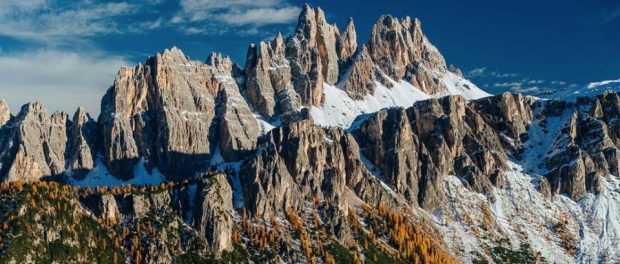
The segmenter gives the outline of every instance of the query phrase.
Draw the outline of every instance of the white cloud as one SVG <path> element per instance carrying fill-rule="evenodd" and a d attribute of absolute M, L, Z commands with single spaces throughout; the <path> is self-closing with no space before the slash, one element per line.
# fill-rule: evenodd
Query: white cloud
<path fill-rule="evenodd" d="M 475 77 L 479 77 L 484 76 L 487 70 L 487 68 L 485 67 L 481 67 L 479 68 L 475 68 L 471 70 L 465 74 L 467 78 Z"/>
<path fill-rule="evenodd" d="M 529 79 L 528 84 L 540 84 L 545 83 L 545 80 L 530 80 Z M 556 83 L 551 82 L 554 84 Z"/>
<path fill-rule="evenodd" d="M 465 76 L 469 78 L 483 77 L 504 78 L 513 78 L 518 76 L 518 74 L 516 73 L 502 73 L 495 71 L 489 71 L 487 67 L 481 67 L 479 68 L 475 68 L 466 73 Z"/>
<path fill-rule="evenodd" d="M 536 95 L 552 93 L 563 89 L 579 87 L 580 85 L 572 83 L 570 84 L 565 81 L 554 80 L 552 81 L 541 79 L 528 78 L 518 73 L 506 73 L 490 70 L 486 67 L 478 67 L 467 72 L 466 77 L 471 79 L 482 87 L 488 88 L 488 90 L 494 93 L 509 91 L 512 92 L 517 92 L 532 95 Z"/>
<path fill-rule="evenodd" d="M 605 86 L 616 85 L 620 86 L 620 79 L 616 79 L 618 80 L 608 80 L 596 82 L 592 82 L 587 85 L 588 90 L 589 89 L 592 89 L 598 87 Z"/>
<path fill-rule="evenodd" d="M 221 15 L 219 16 L 227 23 L 233 25 L 256 25 L 281 24 L 288 23 L 295 20 L 295 18 L 299 15 L 300 9 L 297 7 L 285 7 L 281 8 L 262 8 L 240 11 L 236 11 Z"/>
<path fill-rule="evenodd" d="M 494 82 L 493 87 L 500 88 L 512 88 L 514 89 L 519 88 L 524 84 L 521 82 L 505 82 L 501 83 L 495 83 Z"/>
<path fill-rule="evenodd" d="M 8 102 L 13 113 L 18 112 L 21 106 L 25 103 L 33 101 L 41 101 L 48 111 L 61 110 L 72 114 L 78 106 L 84 106 L 95 118 L 99 112 L 100 99 L 108 88 L 112 85 L 116 74 L 121 66 L 134 64 L 127 62 L 124 58 L 112 56 L 95 52 L 72 52 L 44 49 L 16 54 L 0 54 L 0 96 Z"/>
<path fill-rule="evenodd" d="M 290 23 L 296 20 L 301 10 L 299 7 L 289 5 L 286 1 L 274 0 L 257 1 L 253 0 L 180 0 L 181 9 L 170 21 L 172 24 L 183 25 L 181 28 L 188 34 L 221 33 L 227 33 L 231 27 L 245 27 L 249 29 L 240 32 L 246 34 L 258 33 L 257 28 L 264 26 Z"/>
<path fill-rule="evenodd" d="M 0 5 L 0 35 L 28 41 L 38 41 L 50 44 L 59 44 L 56 42 L 70 42 L 81 37 L 89 37 L 104 34 L 129 32 L 128 28 L 134 30 L 144 24 L 131 21 L 130 16 L 136 14 L 150 4 L 131 4 L 127 2 L 100 3 L 89 0 L 63 1 L 57 0 L 1 0 Z M 152 29 L 159 25 L 151 23 L 145 25 L 144 29 Z"/>

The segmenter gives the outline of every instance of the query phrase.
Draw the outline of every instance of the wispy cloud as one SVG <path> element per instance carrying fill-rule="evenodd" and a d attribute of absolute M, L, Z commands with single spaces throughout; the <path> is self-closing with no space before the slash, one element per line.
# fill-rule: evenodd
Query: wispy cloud
<path fill-rule="evenodd" d="M 75 111 L 78 106 L 83 106 L 91 113 L 98 114 L 99 110 L 100 100 L 106 89 L 112 85 L 116 74 L 121 66 L 132 65 L 128 61 L 121 57 L 95 52 L 74 52 L 43 49 L 21 53 L 0 54 L 0 94 L 3 99 L 7 100 L 13 112 L 19 111 L 20 105 L 32 101 L 41 101 L 48 110 L 61 110 L 69 112 Z"/>
<path fill-rule="evenodd" d="M 251 35 L 259 33 L 259 29 L 265 26 L 290 23 L 295 20 L 300 11 L 300 7 L 294 6 L 283 0 L 178 0 L 178 10 L 167 10 L 156 9 L 160 5 L 166 2 L 161 0 L 153 1 L 144 0 L 104 2 L 88 0 L 63 1 L 59 0 L 1 0 L 0 5 L 0 36 L 9 37 L 26 41 L 35 41 L 53 44 L 75 41 L 80 38 L 111 34 L 136 33 L 166 27 L 174 28 L 189 34 L 223 34 L 229 32 L 234 28 L 236 33 Z M 144 13 L 157 11 L 150 20 L 144 21 Z"/>
<path fill-rule="evenodd" d="M 99 3 L 95 1 L 87 0 L 65 1 L 51 0 L 1 0 L 0 5 L 0 35 L 27 41 L 35 41 L 52 43 L 63 42 L 69 42 L 82 37 L 89 37 L 106 34 L 121 33 L 139 29 L 153 29 L 161 24 L 153 23 L 147 24 L 143 22 L 131 21 L 130 17 L 142 11 L 146 7 L 153 4 L 143 1 Z"/>
<path fill-rule="evenodd" d="M 254 1 L 256 0 L 180 0 L 181 10 L 173 17 L 169 20 L 172 24 L 179 25 L 187 34 L 220 34 L 228 32 L 231 28 L 235 28 L 235 32 L 240 32 L 246 34 L 253 34 L 259 32 L 258 28 L 265 26 L 290 23 L 295 21 L 301 9 L 298 7 L 290 5 L 286 1 L 276 0 Z"/>
<path fill-rule="evenodd" d="M 554 80 L 551 81 L 526 77 L 521 74 L 515 73 L 506 73 L 490 70 L 486 67 L 479 67 L 466 72 L 465 76 L 486 89 L 491 93 L 512 92 L 517 92 L 532 95 L 548 94 L 571 88 L 579 87 L 580 85 L 564 81 Z"/>
<path fill-rule="evenodd" d="M 465 73 L 466 78 L 485 77 L 506 78 L 511 78 L 516 77 L 519 75 L 516 73 L 501 73 L 496 71 L 492 71 L 490 70 L 486 67 L 478 67 L 480 68 L 475 68 Z"/>

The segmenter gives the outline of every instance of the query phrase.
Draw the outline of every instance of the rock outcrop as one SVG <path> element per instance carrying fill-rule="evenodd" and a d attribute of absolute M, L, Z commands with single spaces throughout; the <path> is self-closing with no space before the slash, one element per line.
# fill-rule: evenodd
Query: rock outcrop
<path fill-rule="evenodd" d="M 145 65 L 140 65 L 133 69 L 125 68 L 120 71 L 114 85 L 102 100 L 102 113 L 99 119 L 102 128 L 103 146 L 107 166 L 113 174 L 125 179 L 132 176 L 133 167 L 139 159 L 144 159 L 152 166 L 157 166 L 170 178 L 188 177 L 206 168 L 215 148 L 219 147 L 227 162 L 235 158 L 239 152 L 252 148 L 258 134 L 258 125 L 248 105 L 242 97 L 235 79 L 241 72 L 229 59 L 217 54 L 212 55 L 206 64 L 190 60 L 179 49 L 173 48 L 148 59 Z M 217 145 L 216 140 L 223 144 Z"/>
<path fill-rule="evenodd" d="M 73 116 L 70 129 L 69 138 L 70 144 L 68 150 L 68 174 L 77 179 L 83 178 L 95 165 L 95 159 L 99 149 L 98 144 L 98 127 L 96 122 L 85 112 L 84 108 L 80 107 Z"/>
<path fill-rule="evenodd" d="M 257 45 L 253 44 L 248 48 L 245 67 L 245 93 L 250 103 L 256 111 L 268 119 L 270 119 L 279 114 L 284 114 L 300 107 L 300 98 L 292 87 L 291 78 L 291 68 L 288 61 L 285 57 L 285 48 L 282 37 L 279 33 L 276 38 L 270 43 L 261 42 Z"/>
<path fill-rule="evenodd" d="M 369 52 L 374 62 L 381 70 L 385 74 L 397 82 L 404 79 L 428 94 L 433 94 L 445 90 L 445 85 L 440 81 L 447 70 L 445 61 L 443 57 L 435 47 L 428 41 L 427 37 L 423 34 L 420 21 L 417 19 L 412 20 L 408 17 L 401 20 L 388 15 L 383 15 L 377 22 L 373 28 L 372 34 L 368 43 Z"/>
<path fill-rule="evenodd" d="M 610 175 L 620 176 L 620 146 L 618 142 L 620 111 L 620 97 L 618 93 L 609 92 L 593 98 L 579 98 L 572 114 L 563 128 L 554 145 L 554 149 L 545 159 L 546 166 L 549 170 L 547 175 L 553 194 L 568 193 L 575 201 L 583 198 L 587 192 L 600 193 L 603 189 L 603 177 Z M 569 106 L 563 105 L 568 109 L 564 111 L 570 111 Z"/>
<path fill-rule="evenodd" d="M 0 137 L 1 141 L 0 160 L 0 170 L 2 177 L 2 181 L 35 181 L 45 177 L 51 177 L 61 175 L 65 170 L 65 153 L 67 141 L 67 114 L 57 112 L 49 115 L 40 103 L 35 102 L 23 106 L 19 114 L 8 122 L 2 129 Z"/>
<path fill-rule="evenodd" d="M 286 46 L 286 57 L 290 63 L 293 84 L 295 91 L 301 96 L 301 101 L 304 105 L 315 106 L 320 105 L 323 101 L 323 83 L 334 84 L 337 82 L 339 74 L 339 60 L 336 48 L 336 43 L 339 38 L 339 32 L 336 26 L 328 24 L 325 18 L 324 12 L 320 8 L 314 9 L 307 5 L 305 5 L 302 12 L 299 17 L 298 24 L 295 33 L 291 38 L 287 39 Z"/>
<path fill-rule="evenodd" d="M 349 18 L 346 25 L 345 30 L 340 36 L 336 44 L 337 44 L 338 57 L 346 63 L 353 55 L 357 50 L 357 34 L 355 28 L 354 22 L 352 18 Z"/>
<path fill-rule="evenodd" d="M 351 98 L 358 100 L 363 99 L 366 95 L 370 95 L 374 94 L 376 83 L 375 75 L 378 74 L 375 70 L 373 62 L 366 46 L 363 46 L 361 50 L 355 55 L 350 69 L 348 69 L 348 76 L 345 76 L 343 88 Z"/>
<path fill-rule="evenodd" d="M 498 96 L 494 96 L 481 99 L 474 101 L 473 106 L 479 111 L 486 122 L 501 133 L 500 135 L 507 135 L 500 138 L 505 146 L 510 149 L 516 154 L 522 149 L 522 143 L 527 140 L 528 125 L 533 120 L 533 114 L 532 107 L 534 100 L 519 94 L 504 93 Z"/>
<path fill-rule="evenodd" d="M 11 113 L 7 103 L 5 100 L 0 100 L 0 128 L 6 124 L 10 119 L 11 117 Z"/>
<path fill-rule="evenodd" d="M 438 99 L 433 99 L 416 102 L 413 107 L 406 109 L 392 109 L 380 111 L 369 118 L 354 132 L 364 155 L 381 170 L 386 182 L 407 199 L 429 210 L 433 210 L 441 204 L 443 197 L 441 184 L 443 177 L 453 174 L 459 176 L 474 190 L 482 193 L 491 194 L 492 186 L 502 187 L 501 172 L 507 168 L 506 157 L 498 136 L 499 131 L 495 131 L 462 96 L 448 96 Z"/>
<path fill-rule="evenodd" d="M 201 234 L 205 236 L 211 247 L 213 252 L 219 255 L 224 251 L 231 251 L 233 248 L 233 243 L 231 239 L 231 235 L 233 227 L 233 217 L 232 190 L 226 178 L 226 174 L 218 174 L 208 179 L 199 187 L 200 193 L 197 198 L 198 210 L 195 222 L 199 229 Z"/>

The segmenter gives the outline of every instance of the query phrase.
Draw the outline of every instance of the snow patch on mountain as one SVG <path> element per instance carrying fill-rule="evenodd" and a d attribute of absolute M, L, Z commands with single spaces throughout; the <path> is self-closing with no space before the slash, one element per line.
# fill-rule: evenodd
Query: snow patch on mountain
<path fill-rule="evenodd" d="M 564 196 L 557 203 L 561 206 L 568 209 L 572 216 L 577 219 L 580 227 L 579 232 L 579 251 L 576 257 L 576 261 L 580 263 L 618 263 L 620 259 L 620 218 L 620 180 L 616 176 L 608 175 L 604 180 L 604 188 L 603 192 L 597 195 L 589 193 L 577 203 Z"/>
<path fill-rule="evenodd" d="M 567 139 L 560 137 L 561 131 L 568 123 L 575 110 L 569 107 L 563 111 L 559 116 L 548 116 L 545 120 L 536 119 L 529 124 L 528 135 L 528 140 L 524 143 L 522 157 L 524 158 L 520 162 L 525 172 L 532 175 L 537 174 L 544 175 L 547 171 L 542 163 L 546 157 L 552 156 L 555 152 L 560 151 L 567 142 L 558 142 Z M 542 112 L 545 107 L 537 106 L 532 109 L 534 116 L 543 116 Z"/>
<path fill-rule="evenodd" d="M 388 88 L 377 82 L 377 86 L 374 95 L 368 95 L 362 100 L 353 100 L 344 90 L 328 84 L 324 84 L 324 96 L 325 100 L 323 105 L 310 107 L 310 113 L 315 123 L 323 126 L 348 128 L 359 115 L 375 112 L 388 107 L 409 107 L 416 101 L 430 98 L 430 96 L 406 82 L 394 83 L 394 87 Z"/>
<path fill-rule="evenodd" d="M 110 174 L 106 167 L 102 157 L 98 157 L 95 166 L 82 180 L 78 180 L 71 177 L 68 177 L 69 184 L 81 187 L 89 187 L 93 188 L 103 186 L 110 187 L 132 185 L 157 185 L 167 180 L 165 177 L 157 168 L 154 168 L 150 171 L 146 168 L 144 159 L 140 159 L 134 168 L 133 178 L 125 181 L 121 180 Z"/>
<path fill-rule="evenodd" d="M 476 258 L 472 252 L 485 252 L 489 255 L 480 257 L 490 258 L 494 254 L 493 249 L 500 246 L 516 251 L 524 247 L 537 256 L 544 258 L 544 262 L 553 263 L 595 263 L 603 261 L 614 263 L 620 261 L 620 256 L 617 249 L 620 244 L 620 180 L 614 176 L 605 177 L 605 191 L 598 195 L 589 194 L 578 203 L 563 195 L 557 195 L 551 200 L 545 200 L 544 196 L 537 190 L 536 182 L 538 177 L 524 173 L 522 165 L 509 161 L 510 170 L 505 173 L 505 185 L 503 189 L 495 188 L 493 193 L 494 201 L 485 195 L 469 190 L 457 176 L 450 176 L 445 179 L 447 202 L 441 209 L 433 214 L 432 218 L 453 253 L 461 254 L 466 262 L 472 262 Z"/>
<path fill-rule="evenodd" d="M 489 96 L 491 95 L 480 89 L 472 83 L 465 79 L 448 71 L 442 80 L 446 85 L 447 89 L 443 92 L 434 95 L 430 95 L 425 93 L 416 87 L 405 81 L 396 82 L 390 79 L 393 87 L 389 88 L 376 81 L 376 88 L 374 94 L 365 96 L 362 100 L 354 100 L 342 89 L 335 86 L 324 83 L 324 96 L 325 100 L 323 105 L 310 107 L 310 113 L 316 124 L 329 127 L 340 127 L 349 128 L 358 116 L 370 113 L 376 112 L 382 109 L 392 107 L 411 107 L 416 101 L 428 99 L 432 97 L 442 97 L 448 95 L 461 95 L 470 100 Z"/>
<path fill-rule="evenodd" d="M 468 100 L 472 100 L 490 96 L 492 95 L 484 91 L 468 80 L 458 75 L 448 71 L 444 77 L 441 81 L 446 85 L 446 90 L 443 91 L 434 95 L 434 97 L 441 97 L 449 95 L 460 95 L 464 97 Z"/>

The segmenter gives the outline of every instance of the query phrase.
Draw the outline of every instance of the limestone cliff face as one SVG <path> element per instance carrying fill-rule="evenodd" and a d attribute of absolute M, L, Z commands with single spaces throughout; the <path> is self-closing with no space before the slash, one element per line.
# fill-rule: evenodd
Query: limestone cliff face
<path fill-rule="evenodd" d="M 95 159 L 99 150 L 98 141 L 98 128 L 97 124 L 84 110 L 84 108 L 80 107 L 73 116 L 69 136 L 69 147 L 67 150 L 68 164 L 68 168 L 70 176 L 79 179 L 84 177 L 95 165 Z"/>
<path fill-rule="evenodd" d="M 411 108 L 383 110 L 373 115 L 360 125 L 354 133 L 366 158 L 380 169 L 386 180 L 395 190 L 409 200 L 431 211 L 442 203 L 443 196 L 441 184 L 442 178 L 448 175 L 459 175 L 473 190 L 490 195 L 492 186 L 501 187 L 501 173 L 506 167 L 506 155 L 498 137 L 499 131 L 495 131 L 466 100 L 459 96 L 449 96 L 442 98 L 416 102 Z"/>
<path fill-rule="evenodd" d="M 366 95 L 370 95 L 374 94 L 376 83 L 375 75 L 379 74 L 375 69 L 373 62 L 366 46 L 364 46 L 354 57 L 352 64 L 350 67 L 348 75 L 344 81 L 343 88 L 351 98 L 359 100 L 363 99 Z"/>
<path fill-rule="evenodd" d="M 280 34 L 270 43 L 261 42 L 257 45 L 253 44 L 248 48 L 245 70 L 245 93 L 249 102 L 256 111 L 268 119 L 272 118 L 276 115 L 285 113 L 296 110 L 300 107 L 300 98 L 293 88 L 291 81 L 291 68 L 288 61 L 285 57 L 285 48 L 282 37 Z"/>
<path fill-rule="evenodd" d="M 580 98 L 573 110 L 565 104 L 549 104 L 563 109 L 558 111 L 573 111 L 568 121 L 562 129 L 559 136 L 554 144 L 556 150 L 546 157 L 545 163 L 550 172 L 546 175 L 553 193 L 568 193 L 573 199 L 578 200 L 584 197 L 587 192 L 600 193 L 603 189 L 602 182 L 604 177 L 611 175 L 620 176 L 620 148 L 618 137 L 620 127 L 617 122 L 620 118 L 620 97 L 618 93 L 609 92 L 592 98 Z M 557 111 L 551 111 L 551 115 Z"/>
<path fill-rule="evenodd" d="M 224 251 L 231 251 L 233 247 L 231 236 L 233 225 L 232 189 L 227 179 L 225 174 L 218 174 L 205 181 L 199 188 L 200 192 L 197 203 L 199 205 L 196 217 L 195 225 L 199 227 L 200 233 L 204 235 L 209 243 L 214 253 L 219 254 Z"/>
<path fill-rule="evenodd" d="M 388 15 L 380 17 L 374 26 L 368 45 L 369 51 L 372 58 L 381 71 L 394 80 L 397 81 L 404 79 L 427 93 L 432 94 L 445 90 L 445 86 L 440 80 L 447 69 L 445 61 L 443 57 L 435 47 L 431 44 L 423 33 L 421 28 L 421 24 L 419 20 L 407 17 L 401 20 Z"/>
<path fill-rule="evenodd" d="M 290 63 L 293 85 L 295 90 L 300 96 L 303 104 L 312 106 L 320 105 L 323 101 L 323 83 L 334 84 L 337 82 L 339 74 L 339 68 L 338 64 L 339 60 L 336 48 L 336 43 L 340 36 L 337 26 L 328 24 L 325 18 L 324 12 L 319 8 L 314 9 L 305 4 L 299 19 L 295 34 L 286 41 L 286 57 Z"/>
<path fill-rule="evenodd" d="M 347 62 L 353 55 L 357 50 L 357 35 L 354 23 L 353 18 L 349 18 L 346 25 L 345 30 L 340 36 L 337 42 L 337 48 L 338 56 L 342 61 Z"/>
<path fill-rule="evenodd" d="M 0 159 L 3 160 L 0 164 L 1 180 L 6 181 L 35 181 L 44 177 L 61 175 L 65 170 L 65 153 L 67 141 L 67 114 L 57 112 L 49 115 L 40 103 L 35 102 L 23 106 L 19 114 L 3 126 L 0 137 L 1 141 Z"/>
<path fill-rule="evenodd" d="M 499 137 L 505 146 L 517 152 L 521 149 L 523 141 L 527 140 L 528 125 L 532 121 L 533 117 L 532 105 L 534 101 L 530 98 L 525 97 L 520 94 L 503 93 L 499 96 L 495 96 L 482 99 L 475 101 L 473 105 L 482 115 L 484 120 L 509 138 L 515 140 L 506 140 L 507 137 Z"/>
<path fill-rule="evenodd" d="M 148 59 L 145 65 L 140 65 L 133 69 L 124 68 L 120 72 L 114 85 L 102 100 L 102 112 L 99 121 L 102 127 L 103 146 L 106 162 L 112 173 L 122 178 L 131 177 L 133 165 L 140 159 L 146 159 L 151 165 L 158 166 L 170 177 L 187 177 L 204 168 L 217 145 L 216 141 L 222 142 L 219 147 L 227 160 L 233 159 L 237 152 L 252 148 L 258 134 L 257 124 L 248 105 L 242 97 L 235 78 L 240 72 L 229 59 L 217 54 L 212 55 L 206 64 L 189 60 L 179 49 L 173 48 Z"/>
<path fill-rule="evenodd" d="M 380 177 L 375 176 L 368 166 L 364 163 L 359 146 L 351 134 L 341 129 L 325 129 L 313 124 L 311 120 L 307 120 L 290 124 L 271 131 L 259 144 L 260 150 L 249 159 L 242 168 L 240 173 L 242 182 L 245 205 L 251 213 L 260 216 L 266 216 L 290 207 L 297 208 L 304 207 L 302 201 L 315 197 L 321 200 L 333 201 L 342 210 L 346 211 L 348 207 L 345 197 L 350 193 L 362 197 L 367 197 L 366 201 L 373 204 L 384 202 L 388 204 L 394 203 L 394 199 L 380 184 Z"/>

